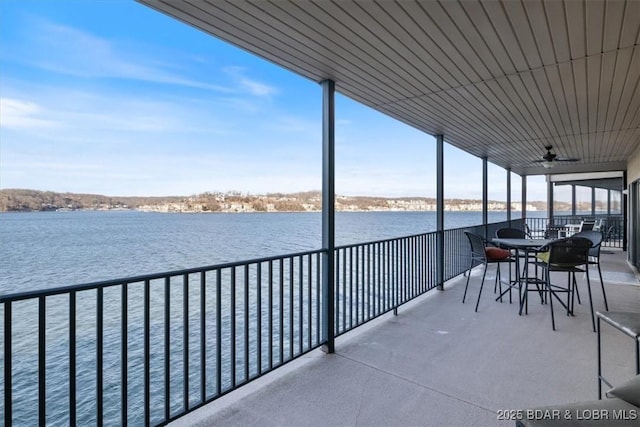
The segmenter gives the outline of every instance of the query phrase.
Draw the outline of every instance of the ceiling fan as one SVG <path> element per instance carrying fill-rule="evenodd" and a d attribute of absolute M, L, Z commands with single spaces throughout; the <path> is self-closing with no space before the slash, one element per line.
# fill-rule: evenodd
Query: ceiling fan
<path fill-rule="evenodd" d="M 555 166 L 555 162 L 573 162 L 581 160 L 577 158 L 563 157 L 559 157 L 554 153 L 550 151 L 554 148 L 551 146 L 544 146 L 547 151 L 539 160 L 533 160 L 537 163 L 541 163 L 543 167 L 549 169 Z"/>

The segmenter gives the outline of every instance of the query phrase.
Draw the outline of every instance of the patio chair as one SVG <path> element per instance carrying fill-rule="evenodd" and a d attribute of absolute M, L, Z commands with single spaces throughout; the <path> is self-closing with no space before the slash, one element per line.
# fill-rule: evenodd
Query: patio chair
<path fill-rule="evenodd" d="M 613 224 L 612 226 L 606 227 L 606 231 L 603 232 L 603 239 L 601 245 L 606 247 L 605 245 L 610 241 L 613 234 L 614 228 Z M 614 254 L 615 252 L 607 250 L 601 250 L 600 254 Z M 602 230 L 604 228 L 601 228 L 601 232 Z"/>
<path fill-rule="evenodd" d="M 473 267 L 479 265 L 484 265 L 484 269 L 480 288 L 475 308 L 476 313 L 477 312 L 487 270 L 488 264 L 496 264 L 496 286 L 499 286 L 500 293 L 502 296 L 502 290 L 500 274 L 500 263 L 514 263 L 515 259 L 510 251 L 496 246 L 489 242 L 481 236 L 465 230 L 465 234 L 470 242 L 471 254 L 471 260 L 463 297 L 463 304 L 465 301 L 470 278 L 470 272 Z"/>
<path fill-rule="evenodd" d="M 514 228 L 503 228 L 496 230 L 496 238 L 513 238 L 522 239 L 531 238 L 526 231 Z M 529 252 L 529 256 L 527 260 L 525 260 L 525 264 L 523 267 L 523 269 L 527 268 L 528 262 L 533 259 L 535 261 L 535 252 Z M 518 256 L 525 256 L 526 252 L 521 250 L 518 252 Z M 522 274 L 524 275 L 524 271 Z"/>
<path fill-rule="evenodd" d="M 564 238 L 566 234 L 566 228 L 562 225 L 554 224 L 550 223 L 544 232 L 544 236 L 542 236 L 546 239 L 553 239 Z"/>
<path fill-rule="evenodd" d="M 555 320 L 553 306 L 554 297 L 567 311 L 567 316 L 573 315 L 573 299 L 575 286 L 576 282 L 575 277 L 575 273 L 585 273 L 586 275 L 589 296 L 593 330 L 596 331 L 595 322 L 588 269 L 588 254 L 592 244 L 591 240 L 583 237 L 576 237 L 575 235 L 568 238 L 554 241 L 546 245 L 547 251 L 545 257 L 537 256 L 542 259 L 536 263 L 543 269 L 545 284 L 545 290 L 548 294 L 548 300 L 550 308 L 552 324 L 552 328 L 555 332 Z M 566 272 L 568 277 L 567 283 L 566 287 L 551 283 L 551 272 Z M 562 293 L 567 293 L 567 298 L 566 304 L 558 296 Z"/>
<path fill-rule="evenodd" d="M 530 239 L 539 238 L 543 238 L 544 236 L 545 230 L 543 229 L 532 229 L 527 223 L 523 223 L 523 230 L 527 238 L 532 238 Z"/>
<path fill-rule="evenodd" d="M 595 220 L 585 220 L 581 221 L 579 232 L 586 231 L 590 231 L 594 229 L 596 222 Z"/>
<path fill-rule="evenodd" d="M 595 231 L 585 231 L 574 234 L 575 237 L 583 237 L 588 239 L 592 242 L 592 246 L 589 251 L 588 265 L 596 265 L 598 270 L 603 296 L 605 306 L 605 310 L 608 311 L 608 305 L 602 275 L 600 263 L 600 259 L 601 245 L 603 241 L 603 236 L 601 232 Z"/>

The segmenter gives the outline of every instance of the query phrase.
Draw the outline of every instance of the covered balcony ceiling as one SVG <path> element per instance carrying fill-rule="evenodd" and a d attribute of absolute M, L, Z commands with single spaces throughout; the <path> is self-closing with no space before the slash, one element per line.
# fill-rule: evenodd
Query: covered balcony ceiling
<path fill-rule="evenodd" d="M 558 162 L 552 173 L 625 170 L 627 159 L 640 143 L 640 0 L 499 1 L 457 0 L 438 1 L 384 0 L 339 1 L 321 0 L 226 1 L 214 0 L 138 0 L 147 5 L 312 80 L 334 79 L 337 92 L 432 135 L 443 134 L 447 143 L 522 175 L 548 173 L 538 162 L 549 144 L 558 157 L 580 158 L 578 162 Z M 388 143 L 402 145 L 401 140 Z"/>

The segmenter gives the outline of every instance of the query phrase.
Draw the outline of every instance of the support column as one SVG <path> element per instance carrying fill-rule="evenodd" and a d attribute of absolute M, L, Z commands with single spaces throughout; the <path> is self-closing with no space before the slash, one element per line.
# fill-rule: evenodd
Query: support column
<path fill-rule="evenodd" d="M 596 211 L 596 189 L 597 188 L 593 187 L 591 189 L 592 194 L 591 195 L 591 215 L 595 215 Z"/>
<path fill-rule="evenodd" d="M 512 169 L 508 168 L 506 170 L 507 174 L 506 189 L 507 194 L 506 195 L 506 206 L 507 222 L 508 220 L 510 227 L 511 225 L 512 216 L 511 207 L 511 170 Z"/>
<path fill-rule="evenodd" d="M 622 226 L 623 238 L 622 247 L 623 251 L 627 251 L 628 237 L 629 222 L 628 203 L 628 193 L 630 189 L 628 185 L 627 179 L 628 179 L 626 169 L 623 173 L 623 188 L 628 191 L 624 192 L 621 192 L 621 204 L 623 219 Z"/>
<path fill-rule="evenodd" d="M 335 269 L 334 259 L 335 251 L 335 82 L 331 80 L 325 80 L 321 83 L 323 92 L 322 123 L 323 152 L 322 159 L 322 240 L 323 256 L 322 273 L 323 293 L 322 297 L 323 311 L 323 318 L 324 350 L 328 353 L 334 353 L 335 347 L 334 303 Z"/>
<path fill-rule="evenodd" d="M 576 207 L 576 188 L 575 184 L 573 184 L 571 185 L 572 195 L 572 216 L 575 216 L 577 212 Z"/>
<path fill-rule="evenodd" d="M 485 239 L 488 238 L 487 232 L 488 216 L 488 162 L 487 157 L 482 157 L 482 222 L 484 231 L 484 235 Z"/>
<path fill-rule="evenodd" d="M 525 220 L 526 222 L 526 215 L 527 193 L 527 175 L 521 175 L 521 201 L 522 205 L 521 210 L 521 216 L 524 222 Z"/>
<path fill-rule="evenodd" d="M 444 290 L 444 271 L 445 267 L 444 258 L 444 174 L 444 146 L 443 135 L 436 135 L 437 152 L 436 155 L 436 173 L 437 177 L 436 200 L 436 211 L 437 215 L 436 222 L 436 282 L 439 290 Z"/>
<path fill-rule="evenodd" d="M 610 216 L 611 214 L 611 189 L 608 189 L 607 192 L 607 215 Z"/>
<path fill-rule="evenodd" d="M 553 224 L 554 210 L 554 192 L 553 183 L 549 178 L 549 176 L 547 176 L 547 201 L 548 219 L 548 223 L 549 225 Z"/>

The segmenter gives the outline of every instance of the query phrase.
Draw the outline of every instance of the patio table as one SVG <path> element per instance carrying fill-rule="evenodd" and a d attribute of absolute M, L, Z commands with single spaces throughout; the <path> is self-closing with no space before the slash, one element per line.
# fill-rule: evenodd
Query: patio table
<path fill-rule="evenodd" d="M 519 298 L 520 300 L 519 315 L 521 315 L 524 307 L 526 315 L 528 312 L 528 294 L 529 290 L 528 285 L 531 283 L 536 285 L 536 291 L 540 294 L 542 302 L 542 291 L 539 286 L 545 282 L 537 277 L 530 277 L 527 263 L 530 253 L 538 253 L 540 248 L 553 241 L 552 239 L 533 239 L 511 238 L 495 238 L 491 241 L 501 246 L 516 250 L 516 257 L 518 266 L 521 252 L 524 252 L 525 268 L 525 273 L 524 278 L 518 275 L 517 279 L 520 283 L 519 288 Z M 522 286 L 524 286 L 524 296 L 522 293 Z"/>

